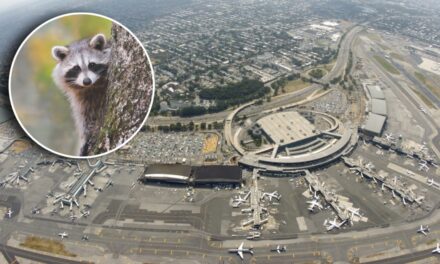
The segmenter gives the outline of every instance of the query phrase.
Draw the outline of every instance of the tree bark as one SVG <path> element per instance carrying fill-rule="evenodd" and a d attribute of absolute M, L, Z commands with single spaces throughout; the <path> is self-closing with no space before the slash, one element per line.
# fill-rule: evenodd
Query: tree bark
<path fill-rule="evenodd" d="M 101 129 L 97 130 L 96 141 L 90 149 L 93 155 L 104 153 L 116 148 L 126 142 L 142 125 L 150 107 L 153 90 L 153 83 L 151 70 L 147 55 L 139 42 L 127 31 L 119 25 L 113 24 L 112 29 L 111 52 L 111 57 L 108 70 L 108 87 L 106 95 L 106 113 L 104 116 Z"/>

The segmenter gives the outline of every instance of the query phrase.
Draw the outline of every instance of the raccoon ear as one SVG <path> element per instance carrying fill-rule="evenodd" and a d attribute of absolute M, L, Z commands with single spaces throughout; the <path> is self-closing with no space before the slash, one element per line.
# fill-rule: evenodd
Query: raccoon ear
<path fill-rule="evenodd" d="M 91 47 L 98 50 L 103 50 L 106 43 L 106 41 L 105 36 L 101 33 L 99 33 L 92 38 L 89 43 L 90 47 Z"/>
<path fill-rule="evenodd" d="M 62 46 L 54 46 L 52 49 L 52 55 L 54 59 L 58 61 L 62 61 L 67 55 L 69 51 L 70 50 L 66 47 Z"/>

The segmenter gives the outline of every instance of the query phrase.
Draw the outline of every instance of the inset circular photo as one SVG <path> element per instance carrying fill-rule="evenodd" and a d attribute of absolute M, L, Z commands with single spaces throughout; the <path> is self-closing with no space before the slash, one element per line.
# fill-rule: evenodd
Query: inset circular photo
<path fill-rule="evenodd" d="M 105 16 L 89 13 L 70 13 L 49 20 L 38 27 L 26 38 L 19 48 L 12 63 L 9 80 L 9 95 L 16 118 L 27 135 L 44 148 L 59 155 L 72 158 L 91 158 L 107 154 L 121 147 L 132 139 L 145 123 L 152 105 L 154 94 L 154 74 L 148 54 L 140 41 L 125 27 L 118 22 Z"/>

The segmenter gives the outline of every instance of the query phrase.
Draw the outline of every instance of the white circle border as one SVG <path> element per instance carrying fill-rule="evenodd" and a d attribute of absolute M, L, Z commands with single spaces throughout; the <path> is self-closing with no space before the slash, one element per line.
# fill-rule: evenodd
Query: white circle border
<path fill-rule="evenodd" d="M 91 12 L 72 12 L 61 15 L 56 16 L 48 20 L 41 24 L 33 30 L 28 35 L 22 42 L 16 52 L 12 61 L 11 66 L 9 73 L 8 84 L 8 90 L 11 107 L 13 111 L 15 118 L 20 126 L 31 139 L 41 147 L 46 150 L 50 152 L 59 156 L 74 159 L 90 159 L 97 158 L 113 153 L 127 144 L 136 136 L 145 124 L 149 116 L 154 102 L 155 90 L 155 78 L 154 69 L 151 62 L 149 55 L 146 49 L 142 43 L 131 30 L 118 21 L 114 19 L 107 16 Z M 150 105 L 145 117 L 142 123 L 132 135 L 122 144 L 109 151 L 102 153 L 90 156 L 75 156 L 62 153 L 56 151 L 46 146 L 37 140 L 29 133 L 21 122 L 16 112 L 12 98 L 11 88 L 11 84 L 12 74 L 15 62 L 21 50 L 31 37 L 36 32 L 41 28 L 53 21 L 64 17 L 71 16 L 75 16 L 78 15 L 83 15 L 94 16 L 106 19 L 112 21 L 112 23 L 115 23 L 131 34 L 131 35 L 138 43 L 142 48 L 147 57 L 151 73 L 152 83 L 152 92 L 150 101 Z"/>

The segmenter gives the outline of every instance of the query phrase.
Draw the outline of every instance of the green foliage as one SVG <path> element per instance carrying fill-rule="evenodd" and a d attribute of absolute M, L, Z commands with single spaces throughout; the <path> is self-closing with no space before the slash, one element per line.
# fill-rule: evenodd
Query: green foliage
<path fill-rule="evenodd" d="M 267 91 L 264 86 L 263 83 L 257 80 L 252 80 L 246 79 L 241 82 L 223 87 L 219 87 L 211 89 L 204 89 L 199 93 L 200 98 L 210 100 L 230 100 L 231 104 L 239 104 L 239 101 L 247 101 L 263 96 Z M 238 103 L 234 103 L 236 100 Z"/>
<path fill-rule="evenodd" d="M 201 99 L 211 100 L 215 100 L 216 104 L 207 108 L 200 106 L 191 106 L 182 108 L 178 114 L 183 117 L 188 117 L 223 111 L 230 107 L 234 106 L 262 97 L 269 92 L 269 88 L 265 87 L 263 83 L 257 80 L 252 80 L 246 79 L 241 82 L 223 87 L 219 87 L 211 89 L 202 89 L 199 95 Z"/>
<path fill-rule="evenodd" d="M 382 57 L 375 54 L 374 59 L 379 62 L 384 69 L 393 74 L 397 75 L 401 74 L 400 73 L 392 64 Z"/>
<path fill-rule="evenodd" d="M 188 117 L 200 115 L 207 113 L 207 109 L 205 107 L 199 106 L 189 106 L 181 109 L 179 113 L 179 116 L 184 117 Z"/>
<path fill-rule="evenodd" d="M 323 77 L 324 76 L 324 72 L 323 70 L 318 68 L 319 69 L 314 69 L 309 72 L 309 75 L 316 79 L 319 79 Z"/>
<path fill-rule="evenodd" d="M 334 78 L 329 82 L 334 85 L 335 84 L 336 84 L 341 81 L 342 78 L 340 77 L 342 76 L 338 76 Z"/>

